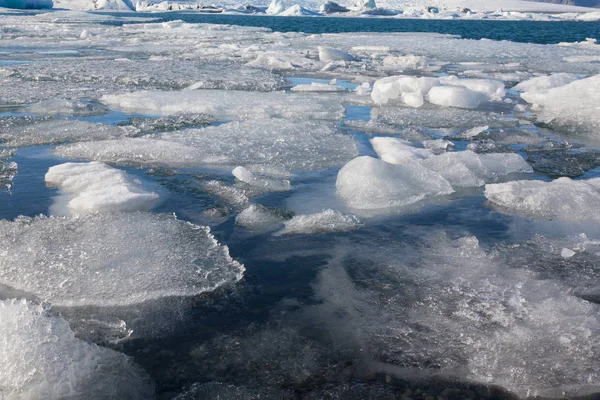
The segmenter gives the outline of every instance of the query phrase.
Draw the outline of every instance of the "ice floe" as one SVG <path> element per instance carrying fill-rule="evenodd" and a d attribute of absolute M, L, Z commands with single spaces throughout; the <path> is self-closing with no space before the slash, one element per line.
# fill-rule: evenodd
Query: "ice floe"
<path fill-rule="evenodd" d="M 101 306 L 129 305 L 168 296 L 191 296 L 216 289 L 220 286 L 241 279 L 245 268 L 230 257 L 227 247 L 219 244 L 210 233 L 209 228 L 177 220 L 171 216 L 137 212 L 127 213 L 91 214 L 75 217 L 20 217 L 14 221 L 0 220 L 1 244 L 0 283 L 36 296 L 55 305 L 70 306 L 96 305 Z"/>
<path fill-rule="evenodd" d="M 133 211 L 137 210 L 147 211 L 155 205 L 159 197 L 157 193 L 144 190 L 140 181 L 132 178 L 127 173 L 97 162 L 89 163 L 65 163 L 50 168 L 45 176 L 46 185 L 59 187 L 64 194 L 58 198 L 52 208 L 53 214 L 64 215 L 73 214 L 77 215 L 98 212 Z"/>

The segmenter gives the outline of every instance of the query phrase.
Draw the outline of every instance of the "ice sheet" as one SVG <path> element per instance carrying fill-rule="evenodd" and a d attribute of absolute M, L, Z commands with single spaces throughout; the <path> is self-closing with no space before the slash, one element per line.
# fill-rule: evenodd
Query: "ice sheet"
<path fill-rule="evenodd" d="M 139 212 L 126 213 L 92 214 L 76 217 L 21 217 L 14 221 L 0 221 L 1 242 L 0 283 L 32 294 L 55 305 L 71 306 L 90 305 L 108 306 L 129 305 L 168 296 L 191 296 L 216 289 L 220 286 L 241 279 L 245 268 L 229 256 L 228 248 L 218 243 L 210 233 L 209 228 L 179 221 L 172 216 Z"/>

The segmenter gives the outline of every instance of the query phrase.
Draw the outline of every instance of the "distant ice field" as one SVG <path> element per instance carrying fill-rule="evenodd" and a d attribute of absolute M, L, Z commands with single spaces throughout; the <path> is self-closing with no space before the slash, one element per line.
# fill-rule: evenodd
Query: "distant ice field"
<path fill-rule="evenodd" d="M 56 11 L 3 14 L 0 32 L 0 399 L 116 398 L 173 399 L 466 399 L 575 398 L 600 394 L 600 226 L 600 47 L 597 26 L 582 22 L 572 23 L 541 22 L 375 20 L 371 19 L 203 15 L 179 12 L 143 14 Z M 410 32 L 394 32 L 401 21 Z"/>

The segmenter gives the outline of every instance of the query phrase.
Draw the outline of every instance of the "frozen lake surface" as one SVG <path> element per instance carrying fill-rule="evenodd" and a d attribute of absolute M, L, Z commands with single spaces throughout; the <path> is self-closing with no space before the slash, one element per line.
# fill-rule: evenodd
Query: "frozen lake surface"
<path fill-rule="evenodd" d="M 598 24 L 555 22 L 551 26 L 538 22 L 438 21 L 210 16 L 187 13 L 151 14 L 109 14 L 58 11 L 46 13 L 6 12 L 0 31 L 0 399 L 355 399 L 574 398 L 600 394 L 600 101 L 600 52 Z"/>

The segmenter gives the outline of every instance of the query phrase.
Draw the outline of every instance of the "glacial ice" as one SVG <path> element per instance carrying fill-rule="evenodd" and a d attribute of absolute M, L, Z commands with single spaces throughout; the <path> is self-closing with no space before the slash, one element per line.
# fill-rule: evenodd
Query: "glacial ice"
<path fill-rule="evenodd" d="M 281 92 L 261 93 L 230 90 L 225 91 L 213 90 L 191 90 L 187 91 L 146 91 L 117 95 L 105 95 L 101 99 L 106 105 L 130 112 L 151 113 L 165 115 L 184 112 L 209 114 L 224 120 L 256 119 L 271 118 L 310 119 L 339 120 L 343 115 L 344 110 L 339 99 L 332 99 L 324 95 L 310 94 L 291 96 Z"/>
<path fill-rule="evenodd" d="M 361 223 L 357 218 L 351 215 L 346 215 L 337 211 L 328 209 L 318 213 L 306 215 L 296 215 L 291 219 L 284 222 L 284 228 L 275 235 L 294 234 L 312 234 L 326 232 L 342 232 L 354 230 Z"/>
<path fill-rule="evenodd" d="M 352 138 L 339 132 L 331 123 L 315 121 L 297 121 L 282 119 L 261 119 L 242 122 L 232 122 L 215 126 L 141 138 L 71 144 L 55 148 L 55 154 L 64 157 L 133 165 L 172 166 L 238 165 L 245 166 L 256 164 L 268 165 L 289 170 L 314 170 L 341 165 L 357 155 L 356 146 Z"/>
<path fill-rule="evenodd" d="M 449 182 L 440 175 L 414 162 L 396 165 L 370 157 L 364 156 L 353 159 L 339 171 L 336 182 L 336 194 L 347 203 L 350 208 L 367 210 L 380 209 L 405 206 L 429 197 L 444 195 L 454 192 Z"/>
<path fill-rule="evenodd" d="M 67 321 L 47 310 L 43 306 L 22 300 L 11 299 L 0 301 L 0 389 L 5 400 L 30 400 L 43 398 L 50 400 L 68 399 L 79 400 L 106 398 L 123 398 L 145 400 L 154 398 L 154 387 L 146 373 L 128 357 L 111 349 L 101 347 L 76 338 Z"/>
<path fill-rule="evenodd" d="M 178 220 L 171 216 L 137 212 L 126 213 L 90 214 L 74 217 L 20 217 L 14 221 L 0 220 L 0 283 L 34 295 L 57 306 L 76 306 L 91 305 L 106 306 L 129 305 L 168 296 L 191 296 L 216 289 L 220 286 L 241 279 L 245 268 L 229 256 L 228 248 L 218 243 L 207 228 Z"/>
<path fill-rule="evenodd" d="M 469 150 L 463 151 L 449 152 L 427 158 L 421 161 L 421 165 L 438 173 L 455 187 L 476 187 L 484 185 L 486 182 L 495 181 L 504 176 L 515 173 L 529 173 L 534 172 L 532 168 L 520 155 L 512 153 L 501 153 L 477 154 Z"/>
<path fill-rule="evenodd" d="M 532 104 L 538 116 L 538 121 L 545 123 L 572 134 L 588 135 L 595 136 L 600 128 L 600 74 L 588 78 L 577 80 L 562 86 L 550 89 L 545 92 L 525 92 L 520 95 L 527 102 Z"/>
<path fill-rule="evenodd" d="M 54 215 L 77 215 L 98 212 L 135 211 L 133 210 L 147 211 L 155 205 L 159 197 L 157 193 L 145 191 L 140 182 L 130 177 L 127 173 L 97 162 L 89 163 L 66 163 L 51 167 L 45 175 L 46 185 L 59 187 L 64 194 L 58 198 L 52 209 Z"/>
<path fill-rule="evenodd" d="M 566 177 L 562 177 L 550 182 L 522 180 L 497 184 L 490 184 L 485 186 L 485 197 L 494 204 L 500 206 L 500 210 L 505 210 L 537 218 L 556 219 L 572 221 L 600 221 L 597 211 L 600 206 L 600 178 L 595 178 L 584 180 L 572 180 Z"/>

